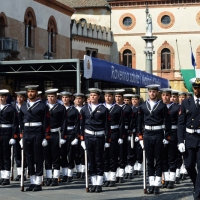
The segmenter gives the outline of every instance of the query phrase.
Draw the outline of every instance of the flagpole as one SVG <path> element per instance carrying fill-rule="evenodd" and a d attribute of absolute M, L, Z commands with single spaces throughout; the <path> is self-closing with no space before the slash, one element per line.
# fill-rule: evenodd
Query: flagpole
<path fill-rule="evenodd" d="M 179 64 L 179 68 L 181 71 L 181 66 L 180 61 L 179 52 L 177 40 L 176 38 L 176 44 L 178 56 Z"/>

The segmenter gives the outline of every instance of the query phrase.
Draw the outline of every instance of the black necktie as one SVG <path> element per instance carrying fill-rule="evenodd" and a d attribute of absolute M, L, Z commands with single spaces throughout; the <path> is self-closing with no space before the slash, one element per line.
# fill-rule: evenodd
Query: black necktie
<path fill-rule="evenodd" d="M 196 99 L 196 108 L 199 109 L 199 99 Z"/>

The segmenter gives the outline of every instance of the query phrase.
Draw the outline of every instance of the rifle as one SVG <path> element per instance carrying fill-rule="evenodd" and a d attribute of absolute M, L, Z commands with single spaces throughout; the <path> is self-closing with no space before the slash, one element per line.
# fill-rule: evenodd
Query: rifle
<path fill-rule="evenodd" d="M 85 174 L 86 188 L 86 192 L 89 192 L 89 188 L 88 175 L 88 164 L 87 155 L 87 151 L 85 148 L 84 152 L 85 150 Z"/>
<path fill-rule="evenodd" d="M 14 148 L 12 144 L 12 146 L 11 149 L 12 147 L 11 154 L 11 171 L 10 180 L 13 181 L 14 175 Z"/>
<path fill-rule="evenodd" d="M 24 149 L 22 148 L 24 148 L 22 145 L 21 151 L 21 179 L 20 184 L 21 190 L 23 193 L 24 189 Z M 20 140 L 22 140 L 22 144 L 23 144 L 23 138 Z"/>
<path fill-rule="evenodd" d="M 144 194 L 148 193 L 147 192 L 146 176 L 146 161 L 145 150 L 143 146 L 143 184 Z"/>

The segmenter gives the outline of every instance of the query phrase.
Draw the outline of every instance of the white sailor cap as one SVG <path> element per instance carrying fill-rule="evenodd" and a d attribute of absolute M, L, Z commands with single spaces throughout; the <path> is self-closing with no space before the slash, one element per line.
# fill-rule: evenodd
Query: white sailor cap
<path fill-rule="evenodd" d="M 123 95 L 124 99 L 131 99 L 133 95 L 134 94 L 125 94 Z"/>
<path fill-rule="evenodd" d="M 140 99 L 140 95 L 138 94 L 132 94 L 132 98 L 135 98 Z"/>
<path fill-rule="evenodd" d="M 19 91 L 15 92 L 17 96 L 25 96 L 26 95 L 26 91 Z"/>
<path fill-rule="evenodd" d="M 116 89 L 115 91 L 115 95 L 123 95 L 125 91 L 124 89 Z"/>
<path fill-rule="evenodd" d="M 192 86 L 195 87 L 200 87 L 200 78 L 196 77 L 191 79 L 190 78 L 190 83 L 192 83 Z"/>
<path fill-rule="evenodd" d="M 189 92 L 188 91 L 187 96 L 191 96 L 189 97 L 193 96 L 193 92 Z"/>
<path fill-rule="evenodd" d="M 60 91 L 61 96 L 71 96 L 72 94 L 72 93 L 65 91 L 61 92 Z"/>
<path fill-rule="evenodd" d="M 88 98 L 90 97 L 90 94 L 88 94 L 84 95 Z"/>
<path fill-rule="evenodd" d="M 36 89 L 40 86 L 38 85 L 28 85 L 24 87 L 28 90 L 38 90 Z"/>
<path fill-rule="evenodd" d="M 103 90 L 104 94 L 109 94 L 113 95 L 115 92 L 115 90 Z"/>
<path fill-rule="evenodd" d="M 102 90 L 98 88 L 90 88 L 88 89 L 90 93 L 94 93 L 99 94 L 103 91 Z"/>
<path fill-rule="evenodd" d="M 1 89 L 0 91 L 0 95 L 2 95 L 6 96 L 9 92 L 9 90 L 5 89 Z"/>
<path fill-rule="evenodd" d="M 78 97 L 84 97 L 86 95 L 82 93 L 74 93 L 73 96 Z"/>
<path fill-rule="evenodd" d="M 57 94 L 58 89 L 57 88 L 53 88 L 53 89 L 46 90 L 45 93 L 48 94 Z"/>
<path fill-rule="evenodd" d="M 150 85 L 144 86 L 149 89 L 147 90 L 159 90 L 157 89 L 161 86 L 158 84 L 152 84 Z"/>
<path fill-rule="evenodd" d="M 171 93 L 173 95 L 178 95 L 179 91 L 177 90 L 172 90 Z"/>
<path fill-rule="evenodd" d="M 180 91 L 178 94 L 180 97 L 182 95 L 187 96 L 187 92 Z"/>
<path fill-rule="evenodd" d="M 42 94 L 42 91 L 38 91 L 38 95 Z"/>
<path fill-rule="evenodd" d="M 161 88 L 160 91 L 163 95 L 163 93 L 171 94 L 172 90 L 171 88 Z"/>

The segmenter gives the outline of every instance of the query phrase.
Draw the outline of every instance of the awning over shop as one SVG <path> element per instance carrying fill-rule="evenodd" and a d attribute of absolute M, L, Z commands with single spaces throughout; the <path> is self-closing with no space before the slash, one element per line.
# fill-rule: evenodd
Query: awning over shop
<path fill-rule="evenodd" d="M 88 56 L 84 56 L 84 77 L 87 79 L 94 79 L 106 81 L 111 82 L 115 82 L 131 86 L 136 87 L 144 88 L 146 85 L 153 84 L 157 84 L 161 85 L 161 88 L 168 88 L 169 86 L 169 81 L 166 79 L 147 73 L 143 71 L 137 70 L 117 64 L 103 60 L 95 58 L 92 58 Z"/>

